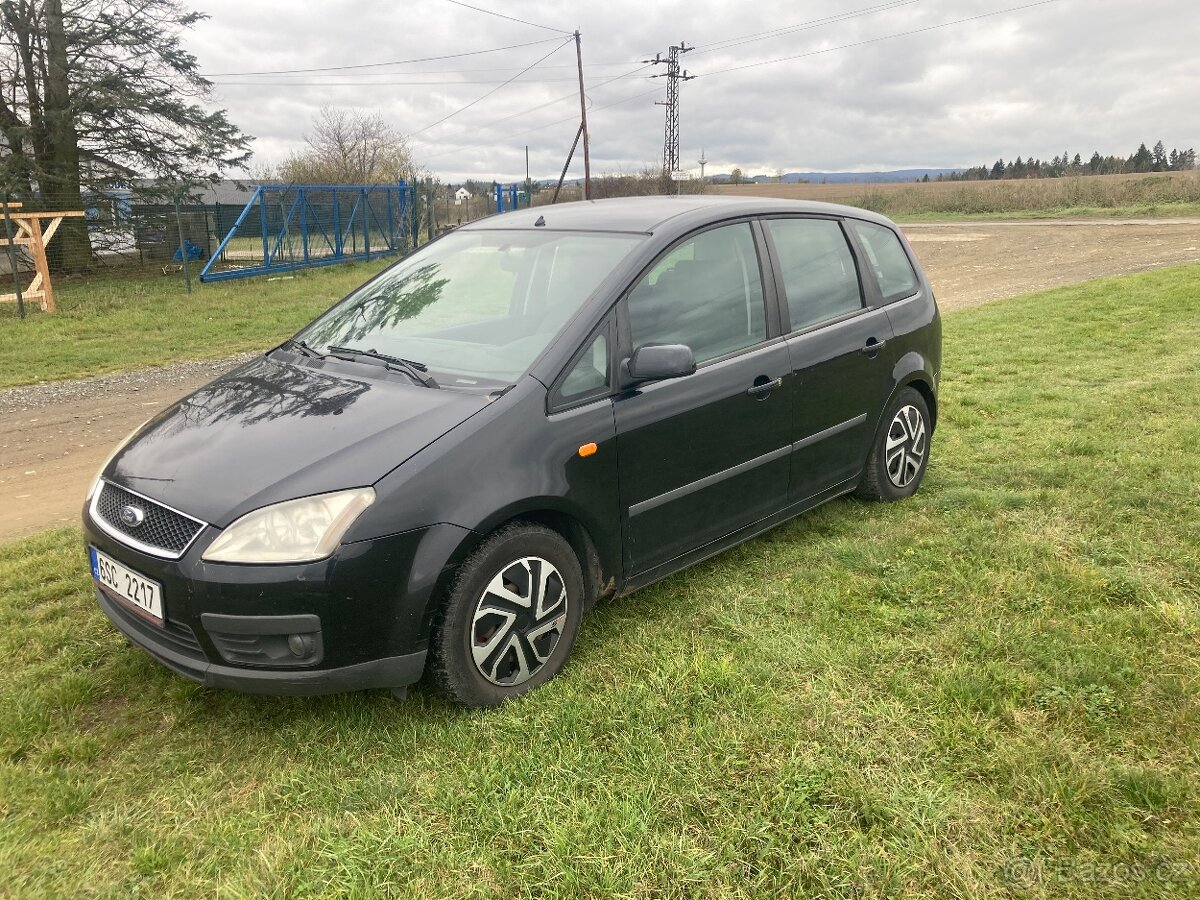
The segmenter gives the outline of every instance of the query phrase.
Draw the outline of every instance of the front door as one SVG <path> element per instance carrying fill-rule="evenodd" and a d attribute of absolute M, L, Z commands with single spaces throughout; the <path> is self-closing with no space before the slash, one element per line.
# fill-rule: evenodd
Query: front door
<path fill-rule="evenodd" d="M 623 302 L 629 350 L 650 343 L 687 344 L 695 354 L 699 369 L 692 376 L 639 385 L 615 398 L 621 503 L 625 517 L 627 575 L 638 575 L 778 511 L 786 504 L 790 448 L 790 397 L 783 379 L 791 367 L 786 343 L 770 334 L 759 256 L 751 224 L 743 222 L 704 231 L 668 250 Z"/>

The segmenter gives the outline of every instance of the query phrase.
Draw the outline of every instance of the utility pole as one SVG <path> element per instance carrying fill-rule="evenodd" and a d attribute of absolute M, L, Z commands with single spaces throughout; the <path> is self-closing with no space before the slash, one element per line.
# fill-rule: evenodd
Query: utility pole
<path fill-rule="evenodd" d="M 526 172 L 525 187 L 527 208 L 532 206 L 532 184 L 530 176 L 529 155 L 529 147 L 525 144 L 525 156 Z"/>
<path fill-rule="evenodd" d="M 667 70 L 664 74 L 651 77 L 667 77 L 667 101 L 655 104 L 666 106 L 666 115 L 663 158 L 664 175 L 679 170 L 679 82 L 696 78 L 686 71 L 680 71 L 679 56 L 694 49 L 681 40 L 680 45 L 673 45 L 668 50 L 668 57 L 664 60 L 660 53 L 652 60 L 643 60 L 648 64 L 666 64 Z"/>
<path fill-rule="evenodd" d="M 583 143 L 584 171 L 585 175 L 584 184 L 584 200 L 591 200 L 590 152 L 589 147 L 589 138 L 586 111 L 586 100 L 584 88 L 584 81 L 581 51 L 581 33 L 576 29 L 574 36 L 576 46 L 579 89 L 581 109 L 581 131 Z"/>

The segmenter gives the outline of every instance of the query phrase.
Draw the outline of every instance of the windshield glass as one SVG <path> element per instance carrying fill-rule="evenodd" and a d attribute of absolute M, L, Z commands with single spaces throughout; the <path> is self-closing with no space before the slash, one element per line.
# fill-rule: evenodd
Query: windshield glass
<path fill-rule="evenodd" d="M 397 264 L 321 316 L 296 337 L 323 354 L 332 346 L 368 349 L 425 365 L 443 386 L 509 384 L 525 371 L 591 293 L 642 238 L 626 234 L 505 231 L 476 231 L 450 234 Z"/>

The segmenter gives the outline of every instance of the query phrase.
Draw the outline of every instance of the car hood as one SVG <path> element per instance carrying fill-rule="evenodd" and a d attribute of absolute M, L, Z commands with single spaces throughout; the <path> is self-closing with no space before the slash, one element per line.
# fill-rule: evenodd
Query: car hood
<path fill-rule="evenodd" d="M 203 387 L 158 415 L 108 465 L 107 479 L 221 528 L 246 512 L 275 502 L 374 483 L 408 458 L 489 404 L 488 398 L 459 391 L 427 388 L 381 369 L 359 376 L 360 366 L 350 363 L 294 364 L 262 356 Z"/>

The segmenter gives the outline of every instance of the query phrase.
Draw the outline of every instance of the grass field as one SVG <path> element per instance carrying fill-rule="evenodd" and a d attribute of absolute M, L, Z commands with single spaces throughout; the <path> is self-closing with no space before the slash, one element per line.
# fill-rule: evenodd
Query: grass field
<path fill-rule="evenodd" d="M 714 186 L 717 192 L 734 195 L 815 200 L 863 207 L 903 220 L 973 218 L 1048 217 L 1095 217 L 1200 216 L 1200 171 L 1186 172 L 999 181 L 862 184 L 767 184 Z"/>
<path fill-rule="evenodd" d="M 179 276 L 113 274 L 63 280 L 55 285 L 60 312 L 51 316 L 34 309 L 23 322 L 12 304 L 0 305 L 0 388 L 39 381 L 102 374 L 171 363 L 181 359 L 209 359 L 267 347 L 282 340 L 391 261 L 386 259 L 301 271 L 278 279 L 258 278 L 198 285 L 190 296 Z"/>
<path fill-rule="evenodd" d="M 312 700 L 255 698 L 202 689 L 169 673 L 120 639 L 93 603 L 78 530 L 56 531 L 0 549 L 0 895 L 16 896 L 512 896 L 1195 897 L 1200 886 L 1200 377 L 1187 336 L 1200 327 L 1199 266 L 1094 282 L 948 315 L 942 414 L 926 486 L 909 502 L 885 506 L 842 500 L 632 597 L 602 606 L 585 621 L 575 658 L 559 681 L 495 712 L 464 712 L 420 691 L 401 704 L 381 692 Z"/>

